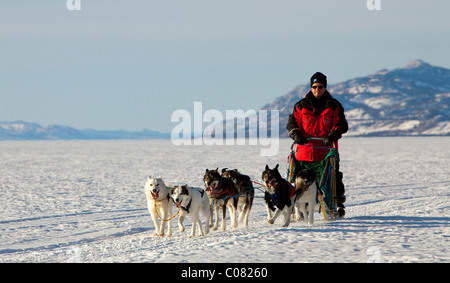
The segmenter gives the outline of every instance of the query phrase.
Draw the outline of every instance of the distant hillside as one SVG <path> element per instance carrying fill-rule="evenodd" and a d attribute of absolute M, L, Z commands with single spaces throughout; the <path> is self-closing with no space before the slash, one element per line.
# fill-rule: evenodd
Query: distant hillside
<path fill-rule="evenodd" d="M 71 127 L 57 125 L 53 125 L 46 127 L 44 127 L 36 123 L 32 123 L 21 121 L 16 121 L 14 122 L 0 122 L 0 140 L 59 140 L 92 139 L 90 140 L 99 139 L 152 139 L 169 138 L 170 134 L 164 134 L 148 130 L 145 130 L 137 132 L 129 132 L 121 130 L 115 131 L 83 130 L 79 130 Z"/>
<path fill-rule="evenodd" d="M 410 62 L 406 67 L 390 70 L 384 69 L 368 76 L 351 79 L 340 83 L 327 86 L 330 93 L 341 102 L 345 110 L 346 117 L 349 123 L 349 131 L 347 136 L 399 136 L 422 135 L 450 135 L 450 69 L 430 65 L 420 60 Z M 280 110 L 280 136 L 287 137 L 286 124 L 296 102 L 303 98 L 310 89 L 310 85 L 298 85 L 289 93 L 276 99 L 271 103 L 263 107 L 264 110 Z"/>
<path fill-rule="evenodd" d="M 349 125 L 349 131 L 345 136 L 404 136 L 431 135 L 450 136 L 450 69 L 434 66 L 420 60 L 416 60 L 411 62 L 404 67 L 391 70 L 384 69 L 367 76 L 352 79 L 336 84 L 327 86 L 330 93 L 342 103 Z M 147 139 L 170 138 L 170 133 L 165 134 L 148 130 L 138 132 L 116 131 L 79 130 L 71 127 L 55 125 L 44 127 L 38 124 L 19 121 L 14 122 L 0 122 L 0 140 L 30 140 L 83 139 Z M 261 110 L 280 110 L 280 137 L 287 137 L 286 124 L 296 102 L 303 98 L 310 89 L 310 85 L 299 85 L 290 92 L 277 98 L 271 103 L 264 106 Z M 250 120 L 257 121 L 256 117 L 251 117 Z"/>

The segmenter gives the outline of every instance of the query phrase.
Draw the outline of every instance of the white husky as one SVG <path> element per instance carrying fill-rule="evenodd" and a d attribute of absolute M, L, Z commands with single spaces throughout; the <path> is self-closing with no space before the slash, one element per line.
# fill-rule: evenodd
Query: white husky
<path fill-rule="evenodd" d="M 144 188 L 147 200 L 148 209 L 149 211 L 155 226 L 155 236 L 164 236 L 166 223 L 168 224 L 168 236 L 172 236 L 171 225 L 171 221 L 167 220 L 172 216 L 172 212 L 173 202 L 170 198 L 170 191 L 169 189 L 161 178 L 152 178 L 149 176 L 146 183 Z M 159 224 L 159 220 L 161 220 L 161 225 Z"/>
<path fill-rule="evenodd" d="M 295 205 L 294 208 L 297 221 L 301 219 L 300 212 L 303 214 L 304 219 L 307 224 L 313 224 L 314 220 L 314 214 L 318 188 L 315 179 L 315 175 L 313 171 L 309 170 L 303 169 L 297 175 L 295 179 L 295 184 L 297 197 L 295 201 Z"/>
<path fill-rule="evenodd" d="M 186 185 L 182 186 L 175 186 L 171 195 L 171 196 L 176 206 L 180 212 L 178 224 L 179 226 L 180 232 L 184 232 L 185 229 L 183 225 L 183 221 L 187 214 L 192 214 L 192 228 L 191 232 L 190 237 L 194 237 L 195 233 L 196 225 L 198 225 L 200 232 L 199 236 L 203 236 L 209 233 L 210 207 L 210 201 L 208 196 L 204 190 L 199 188 L 193 188 Z M 200 218 L 199 217 L 199 211 L 201 211 L 205 218 L 205 231 L 203 231 Z"/>

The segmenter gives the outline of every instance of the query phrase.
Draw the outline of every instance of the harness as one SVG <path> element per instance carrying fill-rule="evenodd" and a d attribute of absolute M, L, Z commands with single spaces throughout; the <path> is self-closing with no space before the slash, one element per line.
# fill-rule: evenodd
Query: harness
<path fill-rule="evenodd" d="M 229 190 L 227 189 L 229 188 L 225 188 L 223 192 L 216 194 L 218 193 L 215 193 L 217 190 L 218 192 L 222 185 L 222 181 L 223 179 L 220 175 L 220 181 L 218 185 L 215 189 L 211 190 L 211 193 L 212 197 L 223 196 L 221 195 L 228 194 L 228 196 L 231 196 L 231 194 Z"/>
<path fill-rule="evenodd" d="M 179 211 L 177 211 L 177 213 L 168 219 L 163 219 L 160 215 L 157 209 L 157 202 L 161 202 L 167 199 L 167 200 L 171 199 L 170 194 L 168 194 L 167 197 L 160 200 L 154 199 L 155 203 L 154 201 L 154 208 L 157 215 L 161 220 L 165 222 L 168 221 L 172 220 L 177 214 L 178 216 Z"/>
<path fill-rule="evenodd" d="M 155 198 L 152 196 L 154 201 L 157 202 L 161 202 L 167 200 L 171 199 L 170 198 L 169 194 L 166 196 L 167 197 L 159 200 Z"/>
<path fill-rule="evenodd" d="M 292 197 L 295 193 L 296 189 L 295 188 L 291 183 L 287 182 L 289 184 L 290 190 L 289 198 L 293 198 Z"/>
<path fill-rule="evenodd" d="M 289 199 L 293 197 L 296 191 L 295 187 L 291 184 L 292 183 L 287 182 L 289 185 Z M 277 205 L 278 203 L 276 199 L 278 195 L 279 191 L 278 189 L 277 192 L 274 194 L 272 194 L 268 193 L 272 199 L 275 203 Z"/>
<path fill-rule="evenodd" d="M 182 206 L 179 207 L 181 208 L 185 211 L 189 213 L 189 211 L 192 201 L 192 196 L 187 206 L 186 207 Z"/>
<path fill-rule="evenodd" d="M 187 206 L 183 207 L 185 206 L 180 206 L 180 208 L 181 208 L 188 213 L 189 213 L 189 210 L 192 202 L 192 198 L 191 196 L 189 203 L 188 202 Z M 201 198 L 203 198 L 205 191 L 200 189 L 194 188 L 192 189 L 196 189 L 201 195 Z"/>

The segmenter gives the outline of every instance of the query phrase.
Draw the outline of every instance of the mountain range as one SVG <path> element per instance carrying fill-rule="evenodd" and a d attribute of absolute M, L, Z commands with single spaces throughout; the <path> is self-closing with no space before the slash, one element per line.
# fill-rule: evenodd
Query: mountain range
<path fill-rule="evenodd" d="M 58 125 L 51 125 L 47 127 L 44 127 L 36 123 L 32 123 L 23 121 L 15 121 L 13 122 L 0 122 L 0 140 L 73 140 L 78 139 L 85 140 L 120 139 L 165 139 L 170 138 L 170 134 L 165 134 L 149 130 L 144 130 L 136 132 L 131 132 L 122 130 L 112 131 L 102 131 L 89 129 L 87 130 L 79 130 L 71 127 Z"/>
<path fill-rule="evenodd" d="M 402 136 L 421 135 L 425 136 L 432 135 L 450 135 L 450 69 L 431 65 L 421 60 L 416 60 L 409 63 L 404 67 L 391 70 L 383 69 L 367 76 L 352 79 L 332 85 L 328 85 L 327 89 L 344 107 L 347 120 L 349 124 L 349 130 L 346 136 Z M 285 95 L 279 97 L 269 104 L 265 105 L 262 109 L 266 110 L 275 109 L 280 110 L 280 136 L 287 137 L 286 124 L 295 104 L 309 92 L 311 85 L 299 85 Z"/>
<path fill-rule="evenodd" d="M 349 130 L 346 136 L 436 136 L 450 136 L 450 69 L 431 65 L 421 60 L 414 60 L 403 67 L 390 70 L 384 69 L 369 75 L 348 80 L 326 87 L 332 96 L 340 101 L 344 108 L 346 117 L 349 124 Z M 71 127 L 56 125 L 44 127 L 36 123 L 19 121 L 13 122 L 0 122 L 0 140 L 42 140 L 75 139 L 165 139 L 170 138 L 170 133 L 161 133 L 149 130 L 144 130 L 137 132 L 130 132 L 122 130 L 115 131 L 79 130 Z M 310 91 L 310 85 L 298 85 L 290 92 L 277 98 L 272 102 L 264 106 L 261 110 L 279 110 L 279 121 L 280 137 L 287 137 L 286 124 L 295 104 Z"/>

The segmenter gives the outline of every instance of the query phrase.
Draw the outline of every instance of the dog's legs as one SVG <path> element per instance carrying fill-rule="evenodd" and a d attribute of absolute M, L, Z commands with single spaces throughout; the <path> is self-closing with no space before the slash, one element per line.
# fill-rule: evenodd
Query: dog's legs
<path fill-rule="evenodd" d="M 272 218 L 268 221 L 270 225 L 274 224 L 275 220 L 278 218 L 282 211 L 277 207 L 274 214 Z"/>
<path fill-rule="evenodd" d="M 238 226 L 237 217 L 237 201 L 235 198 L 234 201 L 230 202 L 228 202 L 230 205 L 230 210 L 231 224 L 233 228 L 236 228 Z"/>
<path fill-rule="evenodd" d="M 207 209 L 202 209 L 202 212 L 206 220 L 205 223 L 205 227 L 204 229 L 205 235 L 209 233 L 210 226 L 209 223 L 210 215 L 209 211 L 210 212 L 209 208 L 205 208 Z"/>
<path fill-rule="evenodd" d="M 194 214 L 192 214 L 192 224 L 191 233 L 189 237 L 191 238 L 195 236 L 196 224 L 197 226 L 197 220 Z"/>
<path fill-rule="evenodd" d="M 244 215 L 243 223 L 245 228 L 248 228 L 248 221 L 249 215 L 252 205 L 253 199 L 250 197 L 248 197 L 246 204 L 243 211 Z"/>
<path fill-rule="evenodd" d="M 299 221 L 301 220 L 301 216 L 299 215 L 301 215 L 300 208 L 300 203 L 298 200 L 296 203 L 295 201 L 294 210 L 295 218 L 298 222 Z"/>
<path fill-rule="evenodd" d="M 270 223 L 270 221 L 272 218 L 272 211 L 269 207 L 268 203 L 266 206 L 267 214 L 267 219 Z"/>
<path fill-rule="evenodd" d="M 218 229 L 219 221 L 219 211 L 220 207 L 218 203 L 216 201 L 214 209 L 215 213 L 215 222 L 213 228 L 212 226 L 212 230 L 214 230 L 214 231 Z"/>
<path fill-rule="evenodd" d="M 300 211 L 303 215 L 303 219 L 306 223 L 308 221 L 308 217 L 306 209 L 306 204 L 305 202 L 301 202 L 300 205 Z"/>
<path fill-rule="evenodd" d="M 201 222 L 200 215 L 199 211 L 197 211 L 196 216 L 197 220 L 196 220 L 199 230 L 200 231 L 199 236 L 204 236 L 205 234 L 203 230 L 202 224 Z"/>
<path fill-rule="evenodd" d="M 152 219 L 155 227 L 155 231 L 154 236 L 159 236 L 161 231 L 160 232 L 160 227 L 159 220 L 156 213 L 154 204 L 149 202 L 148 203 L 148 209 Z"/>
<path fill-rule="evenodd" d="M 226 210 L 227 206 L 228 205 L 224 204 L 222 206 L 222 219 L 221 230 L 224 231 L 226 230 Z"/>
<path fill-rule="evenodd" d="M 214 200 L 210 199 L 210 203 L 209 210 L 210 211 L 209 218 L 207 221 L 207 224 L 211 227 L 213 227 L 213 222 L 214 222 L 213 218 L 214 214 L 213 212 L 214 204 Z"/>
<path fill-rule="evenodd" d="M 166 218 L 163 219 L 169 219 L 171 216 L 172 218 L 172 202 L 173 201 L 169 200 L 168 207 L 168 214 Z M 172 221 L 170 220 L 168 222 L 167 220 L 168 230 L 168 237 L 171 237 L 172 235 Z"/>
<path fill-rule="evenodd" d="M 288 227 L 290 223 L 290 220 L 293 209 L 293 205 L 289 206 L 286 206 L 283 211 L 284 215 L 284 225 L 283 223 L 282 227 Z"/>
<path fill-rule="evenodd" d="M 185 226 L 184 228 L 183 223 L 185 216 L 185 215 L 183 211 L 181 211 L 179 215 L 178 222 L 179 230 L 181 233 L 185 231 Z"/>
<path fill-rule="evenodd" d="M 247 197 L 242 197 L 242 196 L 238 198 L 238 204 L 237 208 L 239 215 L 238 222 L 242 222 L 245 216 L 245 214 L 247 203 Z"/>
<path fill-rule="evenodd" d="M 162 218 L 161 220 L 160 231 L 160 235 L 158 236 L 164 236 L 165 234 L 166 221 L 163 221 L 163 219 L 168 219 L 168 214 L 169 214 L 167 210 L 167 206 L 163 205 L 165 204 L 163 202 L 160 210 L 161 212 L 160 214 Z"/>
<path fill-rule="evenodd" d="M 305 223 L 310 224 L 310 218 L 315 216 L 310 212 L 311 206 L 306 202 L 302 202 L 300 205 L 300 210 L 303 214 L 303 218 L 305 222 Z"/>
<path fill-rule="evenodd" d="M 198 220 L 198 211 L 196 211 L 192 213 L 192 227 L 190 237 L 191 238 L 195 236 L 195 233 Z M 201 232 L 202 234 L 202 229 Z"/>
<path fill-rule="evenodd" d="M 309 224 L 309 225 L 313 224 L 314 220 L 314 204 L 315 203 L 309 202 L 306 209 L 308 214 L 308 219 L 307 224 Z"/>
<path fill-rule="evenodd" d="M 317 195 L 317 187 L 315 186 L 311 189 L 313 189 L 311 196 L 309 200 L 309 206 L 308 204 L 309 214 L 309 224 L 313 224 L 314 222 L 314 215 L 316 203 Z"/>
<path fill-rule="evenodd" d="M 305 202 L 307 203 L 304 203 L 304 207 L 305 223 L 307 224 L 311 224 L 310 221 L 310 219 L 312 215 L 310 212 L 310 207 L 309 203 Z"/>
<path fill-rule="evenodd" d="M 238 226 L 237 215 L 237 211 L 236 207 L 232 207 L 231 210 L 231 211 L 232 225 L 233 228 L 237 228 Z"/>
<path fill-rule="evenodd" d="M 202 224 L 200 219 L 198 216 L 197 222 L 200 232 L 199 236 L 204 236 L 205 234 L 203 230 Z"/>
<path fill-rule="evenodd" d="M 242 197 L 238 197 L 238 201 L 237 210 L 239 214 L 238 222 L 242 222 L 243 218 L 244 218 L 244 214 L 246 202 L 246 200 L 245 198 L 241 196 Z"/>

